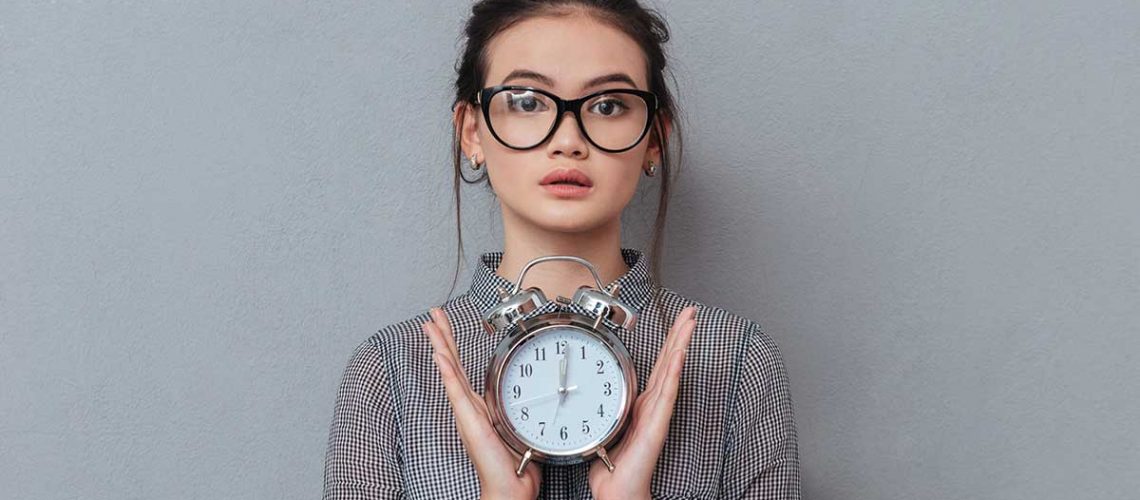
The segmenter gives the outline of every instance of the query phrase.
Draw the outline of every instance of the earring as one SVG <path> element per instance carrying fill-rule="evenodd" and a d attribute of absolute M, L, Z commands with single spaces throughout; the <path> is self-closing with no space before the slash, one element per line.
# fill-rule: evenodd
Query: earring
<path fill-rule="evenodd" d="M 478 171 L 481 167 L 481 166 L 477 161 L 477 154 L 472 154 L 470 158 L 471 166 L 472 164 L 472 169 Z"/>
<path fill-rule="evenodd" d="M 648 164 L 648 168 L 646 171 L 646 176 L 649 177 L 654 177 L 655 175 L 656 170 L 656 166 L 653 160 L 649 160 Z"/>

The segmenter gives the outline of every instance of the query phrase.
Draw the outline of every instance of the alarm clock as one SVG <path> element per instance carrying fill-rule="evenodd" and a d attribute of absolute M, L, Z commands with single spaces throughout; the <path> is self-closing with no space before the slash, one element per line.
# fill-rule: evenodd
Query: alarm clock
<path fill-rule="evenodd" d="M 521 476 L 527 463 L 533 461 L 547 464 L 568 465 L 600 458 L 611 472 L 616 467 L 605 451 L 620 440 L 629 423 L 637 389 L 637 377 L 630 353 L 608 325 L 631 330 L 637 319 L 637 312 L 617 298 L 621 284 L 605 289 L 592 263 L 578 257 L 557 255 L 536 258 L 525 265 L 511 290 L 498 289 L 500 302 L 483 317 L 483 325 L 489 334 L 505 333 L 487 365 L 484 396 L 494 428 L 502 440 L 522 458 L 515 473 Z M 577 262 L 589 269 L 597 286 L 581 285 L 570 299 L 561 296 L 550 302 L 539 288 L 520 289 L 527 271 L 536 264 L 559 260 Z"/>

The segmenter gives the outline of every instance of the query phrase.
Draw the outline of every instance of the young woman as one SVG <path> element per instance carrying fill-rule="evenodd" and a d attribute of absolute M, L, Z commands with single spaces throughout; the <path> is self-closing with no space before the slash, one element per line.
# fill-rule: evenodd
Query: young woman
<path fill-rule="evenodd" d="M 476 3 L 466 29 L 466 48 L 459 65 L 454 109 L 456 197 L 465 170 L 482 176 L 499 201 L 504 231 L 503 251 L 482 253 L 467 292 L 414 317 L 381 329 L 356 349 L 344 373 L 331 424 L 325 472 L 325 498 L 549 498 L 553 499 L 724 498 L 800 498 L 797 442 L 787 376 L 778 348 L 754 321 L 684 297 L 656 282 L 656 269 L 641 251 L 621 246 L 621 215 L 641 182 L 661 182 L 661 194 L 652 246 L 657 259 L 672 167 L 668 152 L 677 112 L 664 78 L 666 27 L 660 17 L 631 0 L 486 0 Z M 529 463 L 518 477 L 519 458 L 495 434 L 482 395 L 485 368 L 500 337 L 486 333 L 479 322 L 530 259 L 553 254 L 583 257 L 597 268 L 604 285 L 621 284 L 619 296 L 640 315 L 633 329 L 615 332 L 632 353 L 638 377 L 638 393 L 629 430 L 609 455 L 616 468 L 611 471 L 599 460 L 567 467 Z M 524 285 L 539 287 L 547 297 L 571 297 L 579 285 L 595 283 L 588 270 L 572 262 L 554 261 L 531 268 Z"/>

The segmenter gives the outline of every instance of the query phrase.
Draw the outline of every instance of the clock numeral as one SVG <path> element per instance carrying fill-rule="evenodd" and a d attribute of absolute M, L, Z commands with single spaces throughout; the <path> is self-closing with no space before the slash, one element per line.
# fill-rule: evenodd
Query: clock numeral
<path fill-rule="evenodd" d="M 521 395 L 521 387 L 518 385 L 514 385 L 512 389 L 513 398 L 518 399 Z"/>
<path fill-rule="evenodd" d="M 545 347 L 537 348 L 536 346 L 535 351 L 535 361 L 546 361 L 546 351 Z"/>
<path fill-rule="evenodd" d="M 586 359 L 586 352 L 584 344 L 582 347 L 581 345 L 581 359 Z"/>
<path fill-rule="evenodd" d="M 604 417 L 604 411 L 603 404 L 600 404 L 597 413 L 599 416 Z"/>
<path fill-rule="evenodd" d="M 567 345 L 567 341 L 563 340 L 556 342 L 556 354 L 560 355 L 564 353 L 566 349 Z"/>
<path fill-rule="evenodd" d="M 603 368 L 604 366 L 604 361 L 599 359 L 596 363 L 597 369 L 597 374 L 603 374 L 604 372 Z"/>
<path fill-rule="evenodd" d="M 568 427 L 564 426 L 560 428 L 560 438 L 565 441 L 568 437 L 567 428 Z"/>
<path fill-rule="evenodd" d="M 520 370 L 520 377 L 529 377 L 533 375 L 533 367 L 530 363 L 519 366 Z"/>
<path fill-rule="evenodd" d="M 521 410 L 521 420 L 525 421 L 529 419 L 529 412 L 527 407 L 523 407 Z"/>
<path fill-rule="evenodd" d="M 611 383 L 607 381 L 607 382 L 604 383 L 604 389 L 605 387 L 604 394 L 606 396 L 610 396 L 612 393 L 612 387 Z M 516 388 L 518 387 L 517 385 Z"/>
<path fill-rule="evenodd" d="M 539 422 L 540 430 L 540 436 L 544 435 L 544 432 L 546 423 L 545 421 L 541 421 Z"/>
<path fill-rule="evenodd" d="M 588 420 L 582 420 L 582 432 L 587 435 L 590 431 L 589 425 L 588 424 Z"/>

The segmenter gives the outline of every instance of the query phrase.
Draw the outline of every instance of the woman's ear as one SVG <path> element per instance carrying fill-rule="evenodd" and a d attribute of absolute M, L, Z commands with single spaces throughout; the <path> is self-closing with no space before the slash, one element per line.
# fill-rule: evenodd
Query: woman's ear
<path fill-rule="evenodd" d="M 662 161 L 662 145 L 666 143 L 671 133 L 672 125 L 670 117 L 664 114 L 659 114 L 654 121 L 646 156 L 647 161 L 651 160 L 660 165 Z"/>
<path fill-rule="evenodd" d="M 473 155 L 478 155 L 482 156 L 481 145 L 478 135 L 478 117 L 475 106 L 469 102 L 463 101 L 456 104 L 453 110 L 453 123 L 456 134 L 460 140 L 462 150 L 465 157 L 469 158 Z"/>

